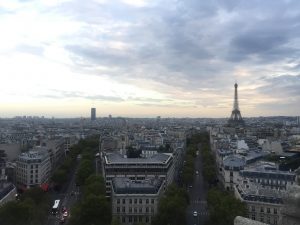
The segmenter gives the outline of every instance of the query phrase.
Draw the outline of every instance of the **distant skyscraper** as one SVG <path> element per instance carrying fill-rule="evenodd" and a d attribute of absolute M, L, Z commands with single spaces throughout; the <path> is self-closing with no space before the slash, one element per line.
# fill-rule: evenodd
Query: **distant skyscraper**
<path fill-rule="evenodd" d="M 239 109 L 238 96 L 238 90 L 237 92 L 238 85 L 236 82 L 234 86 L 235 87 L 234 98 L 234 102 L 233 109 L 231 115 L 231 116 L 228 122 L 230 126 L 235 126 L 244 125 L 244 121 L 241 115 L 241 113 Z"/>
<path fill-rule="evenodd" d="M 91 119 L 92 121 L 96 120 L 96 108 L 91 108 Z"/>

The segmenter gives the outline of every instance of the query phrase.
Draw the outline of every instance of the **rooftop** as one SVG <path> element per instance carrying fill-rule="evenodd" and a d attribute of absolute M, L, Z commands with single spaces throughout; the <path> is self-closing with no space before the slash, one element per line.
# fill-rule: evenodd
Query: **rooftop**
<path fill-rule="evenodd" d="M 156 194 L 159 190 L 163 183 L 163 179 L 153 179 L 138 181 L 133 181 L 128 178 L 122 177 L 117 177 L 112 179 L 112 186 L 115 193 L 120 194 Z"/>
<path fill-rule="evenodd" d="M 260 185 L 261 184 L 247 183 L 249 182 L 245 183 L 243 181 L 243 183 L 236 185 L 237 190 L 243 199 L 249 201 L 254 201 L 271 203 L 276 204 L 282 204 L 282 199 L 285 193 L 286 192 L 276 189 L 265 188 Z"/>
<path fill-rule="evenodd" d="M 225 158 L 224 157 L 223 163 L 225 167 L 243 167 L 247 164 L 246 163 L 244 158 L 237 155 L 230 155 Z"/>
<path fill-rule="evenodd" d="M 152 156 L 148 158 L 126 158 L 121 155 L 122 154 L 114 153 L 109 153 L 105 155 L 105 160 L 107 164 L 166 164 L 172 158 L 172 154 L 170 153 L 159 153 Z"/>

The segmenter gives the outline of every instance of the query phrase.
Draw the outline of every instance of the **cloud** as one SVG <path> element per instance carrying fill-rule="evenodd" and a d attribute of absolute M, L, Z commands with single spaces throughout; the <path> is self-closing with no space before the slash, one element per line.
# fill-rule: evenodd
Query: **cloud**
<path fill-rule="evenodd" d="M 78 98 L 92 100 L 100 101 L 113 102 L 121 102 L 125 100 L 120 97 L 113 96 L 97 95 L 88 95 L 84 93 L 78 92 L 66 92 L 57 90 L 55 92 L 57 93 L 53 94 L 49 94 L 39 95 L 35 97 L 41 98 L 40 97 L 44 98 L 57 99 L 62 99 L 69 98 L 74 99 Z"/>
<path fill-rule="evenodd" d="M 231 109 L 233 92 L 233 84 L 237 78 L 245 109 L 266 104 L 285 101 L 292 104 L 296 101 L 299 95 L 300 86 L 298 73 L 300 52 L 300 2 L 295 0 L 287 1 L 256 0 L 250 1 L 221 0 L 215 1 L 183 0 L 123 0 L 53 1 L 50 5 L 45 1 L 35 1 L 0 3 L 0 24 L 3 29 L 3 34 L 0 38 L 0 57 L 4 58 L 8 55 L 28 54 L 36 56 L 65 67 L 74 74 L 66 76 L 65 71 L 61 72 L 62 80 L 68 80 L 70 84 L 74 81 L 80 83 L 81 77 L 97 76 L 110 81 L 112 85 L 118 84 L 127 90 L 120 88 L 104 93 L 96 90 L 91 93 L 87 85 L 86 91 L 71 92 L 64 90 L 61 85 L 57 93 L 46 91 L 40 96 L 50 98 L 79 98 L 90 100 L 120 102 L 124 101 L 147 106 L 164 105 L 172 107 L 194 107 Z M 126 88 L 130 85 L 156 95 L 131 93 Z"/>

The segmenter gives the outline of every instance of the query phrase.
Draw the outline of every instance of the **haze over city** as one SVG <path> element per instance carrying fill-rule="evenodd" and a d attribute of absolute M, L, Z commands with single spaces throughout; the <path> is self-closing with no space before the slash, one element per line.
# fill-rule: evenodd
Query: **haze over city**
<path fill-rule="evenodd" d="M 106 116 L 110 114 L 117 116 L 153 117 L 158 115 L 168 117 L 229 117 L 232 109 L 235 82 L 239 83 L 239 101 L 243 117 L 278 115 L 296 116 L 300 114 L 300 60 L 300 37 L 300 1 L 254 1 L 144 0 L 50 0 L 23 1 L 5 0 L 0 2 L 0 72 L 1 76 L 0 103 L 1 110 L 0 117 L 12 117 L 18 115 L 39 115 L 61 117 L 89 117 L 91 107 L 97 108 L 97 116 Z"/>

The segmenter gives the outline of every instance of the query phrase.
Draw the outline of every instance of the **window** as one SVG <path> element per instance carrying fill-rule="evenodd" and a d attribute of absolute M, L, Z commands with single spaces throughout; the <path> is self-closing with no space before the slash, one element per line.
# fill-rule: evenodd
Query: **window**
<path fill-rule="evenodd" d="M 252 215 L 251 219 L 254 220 L 256 219 L 255 214 L 252 214 Z"/>
<path fill-rule="evenodd" d="M 146 223 L 150 222 L 149 221 L 149 217 L 147 215 L 146 217 Z"/>
<path fill-rule="evenodd" d="M 149 204 L 149 199 L 146 199 L 146 204 Z"/>
<path fill-rule="evenodd" d="M 154 213 L 154 207 L 151 207 L 151 213 Z"/>
<path fill-rule="evenodd" d="M 149 208 L 147 206 L 146 208 L 146 212 L 148 213 L 149 212 Z"/>
<path fill-rule="evenodd" d="M 151 203 L 154 204 L 154 199 L 151 199 Z"/>
<path fill-rule="evenodd" d="M 262 207 L 261 206 L 260 212 L 264 212 L 264 208 Z"/>
<path fill-rule="evenodd" d="M 132 207 L 129 207 L 129 211 L 131 214 L 132 210 Z"/>
<path fill-rule="evenodd" d="M 255 212 L 255 206 L 251 206 L 251 211 L 254 212 Z"/>
<path fill-rule="evenodd" d="M 131 224 L 132 220 L 132 216 L 129 216 L 129 221 Z"/>
<path fill-rule="evenodd" d="M 120 207 L 117 207 L 117 211 L 119 214 L 120 210 Z"/>
<path fill-rule="evenodd" d="M 122 223 L 125 223 L 125 216 L 122 216 Z"/>
<path fill-rule="evenodd" d="M 264 222 L 264 217 L 262 215 L 260 221 L 263 222 Z"/>
<path fill-rule="evenodd" d="M 122 212 L 125 212 L 125 207 L 123 205 L 122 210 Z"/>
<path fill-rule="evenodd" d="M 270 213 L 270 208 L 267 208 L 267 213 Z"/>
<path fill-rule="evenodd" d="M 132 204 L 132 199 L 129 199 L 129 203 Z"/>
<path fill-rule="evenodd" d="M 230 171 L 230 176 L 233 177 L 233 173 L 234 172 Z"/>
<path fill-rule="evenodd" d="M 139 204 L 142 204 L 142 199 L 139 199 Z"/>
<path fill-rule="evenodd" d="M 125 199 L 122 199 L 122 203 L 125 204 Z"/>
<path fill-rule="evenodd" d="M 134 199 L 134 203 L 137 204 L 137 199 Z"/>
<path fill-rule="evenodd" d="M 277 225 L 277 218 L 274 218 L 274 225 Z"/>
<path fill-rule="evenodd" d="M 277 214 L 277 208 L 274 208 L 274 214 Z"/>
<path fill-rule="evenodd" d="M 38 165 L 36 165 L 36 168 L 38 168 Z"/>
<path fill-rule="evenodd" d="M 137 208 L 135 206 L 134 208 L 134 212 L 136 213 L 137 212 Z"/>
<path fill-rule="evenodd" d="M 142 213 L 142 207 L 139 207 L 139 213 Z"/>
<path fill-rule="evenodd" d="M 38 183 L 38 180 L 36 178 L 35 182 Z"/>
<path fill-rule="evenodd" d="M 33 169 L 33 165 L 31 165 L 31 169 Z"/>
<path fill-rule="evenodd" d="M 117 199 L 117 204 L 120 204 L 120 199 Z"/>

